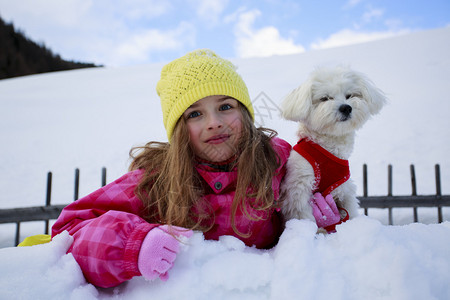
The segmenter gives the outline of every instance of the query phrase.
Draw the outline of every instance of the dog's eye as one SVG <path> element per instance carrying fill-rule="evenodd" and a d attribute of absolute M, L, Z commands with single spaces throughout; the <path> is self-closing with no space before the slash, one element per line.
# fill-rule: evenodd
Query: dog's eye
<path fill-rule="evenodd" d="M 320 101 L 324 102 L 329 100 L 333 100 L 333 97 L 327 96 L 323 96 L 325 97 L 321 97 L 320 100 Z"/>
<path fill-rule="evenodd" d="M 347 100 L 354 97 L 361 98 L 361 95 L 358 93 L 354 93 L 350 94 L 347 94 L 346 97 Z"/>

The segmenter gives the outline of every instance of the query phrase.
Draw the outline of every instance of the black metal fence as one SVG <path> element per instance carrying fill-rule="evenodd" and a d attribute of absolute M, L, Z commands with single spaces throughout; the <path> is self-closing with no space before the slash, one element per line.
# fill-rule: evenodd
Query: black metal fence
<path fill-rule="evenodd" d="M 413 209 L 414 222 L 418 222 L 418 207 L 436 207 L 437 211 L 438 221 L 439 223 L 443 222 L 442 207 L 446 206 L 450 206 L 450 195 L 442 195 L 441 190 L 441 183 L 440 168 L 439 164 L 435 164 L 435 177 L 436 193 L 433 195 L 417 195 L 417 190 L 415 170 L 414 165 L 410 165 L 411 195 L 401 196 L 393 196 L 392 191 L 393 186 L 392 165 L 388 165 L 388 192 L 386 196 L 368 196 L 368 184 L 367 165 L 363 164 L 363 196 L 359 197 L 360 203 L 360 207 L 364 209 L 364 213 L 368 216 L 368 208 L 384 208 L 388 209 L 389 217 L 389 225 L 393 225 L 393 219 L 392 208 L 407 208 L 409 207 Z"/>
<path fill-rule="evenodd" d="M 39 221 L 45 221 L 44 231 L 45 234 L 49 234 L 49 221 L 52 220 L 57 219 L 64 207 L 69 204 L 57 205 L 51 205 L 52 181 L 52 172 L 47 172 L 46 202 L 45 206 L 26 207 L 5 209 L 0 209 L 0 224 L 11 223 L 16 223 L 15 245 L 18 245 L 20 241 L 20 226 L 22 222 Z M 74 202 L 79 198 L 79 186 L 80 170 L 75 168 L 74 193 Z M 106 177 L 107 171 L 104 166 L 101 171 L 101 185 L 102 187 L 106 185 Z"/>
<path fill-rule="evenodd" d="M 442 207 L 450 206 L 450 195 L 441 195 L 440 165 L 435 165 L 436 194 L 432 195 L 417 195 L 415 170 L 414 165 L 410 165 L 411 183 L 412 191 L 411 195 L 401 196 L 396 196 L 392 195 L 392 165 L 388 165 L 388 192 L 386 196 L 368 196 L 368 182 L 367 165 L 363 164 L 363 196 L 356 197 L 360 200 L 360 207 L 364 209 L 364 212 L 367 216 L 369 208 L 377 208 L 388 209 L 389 215 L 389 224 L 393 225 L 393 219 L 392 208 L 413 208 L 414 222 L 418 222 L 418 216 L 417 207 L 435 207 L 437 210 L 438 222 L 443 222 Z M 62 205 L 51 205 L 52 173 L 48 171 L 47 178 L 46 203 L 45 206 L 28 207 L 5 209 L 0 209 L 0 224 L 5 223 L 16 223 L 15 245 L 19 244 L 20 236 L 20 224 L 23 222 L 36 221 L 45 221 L 44 231 L 47 235 L 49 232 L 49 220 L 57 219 L 61 211 L 68 204 Z M 79 191 L 79 180 L 80 172 L 77 168 L 75 171 L 74 196 L 74 201 L 78 199 Z M 101 177 L 101 186 L 106 185 L 106 168 L 102 168 Z"/>

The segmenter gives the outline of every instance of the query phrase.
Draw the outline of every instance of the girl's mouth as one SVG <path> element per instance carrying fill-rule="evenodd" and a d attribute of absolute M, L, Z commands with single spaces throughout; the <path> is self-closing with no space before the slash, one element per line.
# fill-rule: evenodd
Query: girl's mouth
<path fill-rule="evenodd" d="M 226 134 L 221 134 L 219 135 L 213 136 L 206 140 L 206 143 L 211 144 L 218 144 L 222 143 L 226 141 L 230 138 L 230 135 Z"/>

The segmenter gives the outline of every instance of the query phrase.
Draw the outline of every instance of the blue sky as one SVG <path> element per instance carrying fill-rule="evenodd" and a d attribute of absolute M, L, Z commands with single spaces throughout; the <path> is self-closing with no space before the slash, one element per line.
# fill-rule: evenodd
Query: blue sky
<path fill-rule="evenodd" d="M 166 62 L 197 48 L 210 48 L 226 58 L 243 58 L 290 54 L 363 42 L 417 31 L 450 26 L 450 0 L 407 1 L 399 0 L 340 0 L 303 1 L 281 0 L 186 0 L 22 0 L 18 1 L 0 0 L 0 16 L 5 20 L 12 23 L 30 38 L 45 45 L 65 59 L 102 64 L 108 66 L 118 66 Z"/>

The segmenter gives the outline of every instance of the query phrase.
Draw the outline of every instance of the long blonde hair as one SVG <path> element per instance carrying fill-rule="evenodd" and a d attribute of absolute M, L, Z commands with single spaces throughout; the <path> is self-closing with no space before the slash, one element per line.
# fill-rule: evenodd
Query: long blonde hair
<path fill-rule="evenodd" d="M 209 206 L 203 199 L 203 185 L 199 175 L 195 168 L 195 155 L 189 144 L 189 136 L 184 118 L 180 118 L 175 127 L 171 143 L 151 142 L 142 147 L 135 147 L 130 150 L 131 164 L 129 170 L 144 169 L 145 173 L 141 181 L 136 188 L 136 193 L 148 210 L 149 214 L 147 218 L 152 221 L 193 229 L 208 231 L 214 223 L 210 220 L 214 217 Z M 272 130 L 264 128 L 256 128 L 249 113 L 245 107 L 239 103 L 239 107 L 242 115 L 243 133 L 237 149 L 238 157 L 236 161 L 238 175 L 234 199 L 232 205 L 231 223 L 234 231 L 239 235 L 245 237 L 251 233 L 240 233 L 235 224 L 236 212 L 240 209 L 249 219 L 256 220 L 262 218 L 250 215 L 249 208 L 257 211 L 270 209 L 274 204 L 274 194 L 272 188 L 272 179 L 279 165 L 279 157 L 269 141 L 278 133 Z"/>

